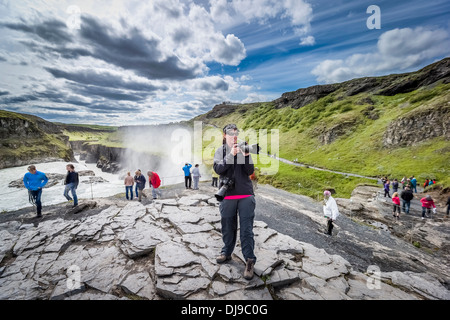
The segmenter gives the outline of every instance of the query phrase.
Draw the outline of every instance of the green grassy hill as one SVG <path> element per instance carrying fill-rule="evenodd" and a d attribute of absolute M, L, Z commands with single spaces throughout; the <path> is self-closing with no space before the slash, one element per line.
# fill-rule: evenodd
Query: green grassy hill
<path fill-rule="evenodd" d="M 1 140 L 0 149 L 0 168 L 4 168 L 25 165 L 38 162 L 44 162 L 59 159 L 63 159 L 70 162 L 74 159 L 68 136 L 63 135 L 61 130 L 57 125 L 32 115 L 22 114 L 0 110 L 0 136 Z"/>

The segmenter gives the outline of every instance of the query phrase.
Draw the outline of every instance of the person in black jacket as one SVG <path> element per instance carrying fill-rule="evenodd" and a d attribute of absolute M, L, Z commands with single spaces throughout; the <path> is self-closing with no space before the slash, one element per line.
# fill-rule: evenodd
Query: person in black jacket
<path fill-rule="evenodd" d="M 400 197 L 402 198 L 402 208 L 405 213 L 409 214 L 410 206 L 410 202 L 414 197 L 412 190 L 411 191 L 410 187 L 406 187 L 405 190 L 403 190 Z"/>
<path fill-rule="evenodd" d="M 77 206 L 78 204 L 78 200 L 76 192 L 79 182 L 79 176 L 77 172 L 76 172 L 73 164 L 67 164 L 66 167 L 67 173 L 64 184 L 65 184 L 64 195 L 68 201 L 73 201 L 73 207 Z M 71 191 L 72 195 L 72 197 L 69 196 L 69 191 Z"/>
<path fill-rule="evenodd" d="M 229 181 L 227 190 L 219 206 L 221 217 L 221 225 L 222 237 L 224 244 L 221 253 L 216 260 L 219 263 L 223 263 L 231 259 L 231 255 L 235 247 L 236 242 L 238 225 L 237 220 L 239 215 L 240 231 L 240 237 L 242 252 L 246 262 L 246 267 L 244 273 L 244 278 L 250 280 L 253 276 L 256 259 L 254 252 L 254 240 L 253 225 L 255 214 L 256 201 L 254 195 L 252 183 L 249 177 L 254 171 L 254 166 L 251 155 L 240 150 L 237 143 L 237 137 L 239 133 L 237 126 L 233 124 L 229 124 L 223 128 L 223 145 L 216 150 L 214 157 L 214 163 L 213 167 L 216 173 L 220 175 L 219 182 L 219 189 L 223 186 L 225 181 Z"/>
<path fill-rule="evenodd" d="M 142 174 L 140 169 L 138 169 L 135 173 L 134 180 L 136 184 L 135 191 L 137 198 L 138 196 L 138 201 L 141 202 L 144 188 L 145 188 L 146 183 L 146 179 L 145 178 Z"/>

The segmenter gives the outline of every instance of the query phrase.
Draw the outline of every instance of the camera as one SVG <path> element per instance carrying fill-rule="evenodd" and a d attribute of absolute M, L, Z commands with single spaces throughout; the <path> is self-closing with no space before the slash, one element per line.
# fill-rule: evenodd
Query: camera
<path fill-rule="evenodd" d="M 228 189 L 230 189 L 234 187 L 234 179 L 228 178 L 224 178 L 224 179 L 220 181 L 220 187 L 218 191 L 215 195 L 216 198 L 219 202 L 223 200 Z"/>
<path fill-rule="evenodd" d="M 247 153 L 258 154 L 261 149 L 258 144 L 249 145 L 247 142 L 243 141 L 239 143 L 238 142 L 238 146 L 242 151 L 243 153 Z"/>

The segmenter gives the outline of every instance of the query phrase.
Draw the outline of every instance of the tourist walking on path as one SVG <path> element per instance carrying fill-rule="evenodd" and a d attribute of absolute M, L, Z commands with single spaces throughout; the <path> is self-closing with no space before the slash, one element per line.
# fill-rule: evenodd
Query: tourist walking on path
<path fill-rule="evenodd" d="M 335 199 L 331 196 L 331 192 L 329 190 L 325 190 L 324 193 L 324 204 L 323 209 L 325 218 L 327 218 L 327 229 L 324 233 L 330 236 L 332 235 L 333 225 L 333 223 L 337 218 L 340 214 Z"/>
<path fill-rule="evenodd" d="M 152 190 L 152 196 L 154 200 L 158 198 L 157 197 L 158 195 L 161 199 L 161 191 L 159 188 L 161 184 L 161 181 L 159 176 L 156 172 L 150 171 L 148 171 L 147 174 L 149 178 L 149 183 Z"/>
<path fill-rule="evenodd" d="M 133 200 L 133 192 L 134 178 L 132 177 L 130 172 L 127 172 L 127 175 L 124 180 L 124 184 L 126 189 L 126 199 L 129 200 Z M 129 198 L 129 194 L 130 192 L 130 196 Z"/>
<path fill-rule="evenodd" d="M 43 172 L 37 171 L 35 165 L 30 165 L 28 168 L 28 173 L 25 174 L 23 180 L 24 185 L 27 189 L 29 194 L 29 201 L 34 205 L 36 205 L 37 215 L 38 218 L 42 217 L 42 204 L 41 202 L 42 188 L 47 184 L 48 180 L 47 176 Z"/>
<path fill-rule="evenodd" d="M 394 192 L 393 197 L 392 195 L 392 200 L 394 205 L 393 206 L 393 215 L 396 220 L 399 220 L 400 208 L 400 198 L 398 192 Z"/>
<path fill-rule="evenodd" d="M 413 190 L 416 194 L 417 192 L 417 179 L 413 176 L 412 175 L 410 182 L 411 180 L 412 187 L 414 187 L 410 190 Z"/>
<path fill-rule="evenodd" d="M 398 190 L 399 184 L 397 179 L 394 179 L 392 184 L 393 190 L 393 192 L 398 192 Z"/>
<path fill-rule="evenodd" d="M 67 164 L 66 167 L 67 173 L 64 184 L 65 184 L 64 195 L 68 201 L 73 201 L 73 207 L 76 207 L 78 204 L 78 200 L 76 192 L 79 182 L 79 176 L 77 172 L 76 172 L 73 164 Z M 71 191 L 72 195 L 72 197 L 69 196 L 69 191 Z"/>
<path fill-rule="evenodd" d="M 192 171 L 193 182 L 194 186 L 194 190 L 198 190 L 199 189 L 198 184 L 199 186 L 199 180 L 201 176 L 198 163 L 197 163 Z"/>
<path fill-rule="evenodd" d="M 185 185 L 186 189 L 191 189 L 192 179 L 192 178 L 191 174 L 190 169 L 192 166 L 191 164 L 187 163 L 185 163 L 185 166 L 181 169 L 184 171 L 185 179 Z"/>
<path fill-rule="evenodd" d="M 401 181 L 402 187 L 402 189 L 405 189 L 406 187 L 405 182 L 406 184 L 406 178 L 407 180 L 406 176 L 404 176 Z"/>
<path fill-rule="evenodd" d="M 212 186 L 217 188 L 218 186 L 218 180 L 219 176 L 214 170 L 214 169 L 213 167 L 211 171 L 212 177 L 212 184 L 211 184 Z"/>
<path fill-rule="evenodd" d="M 400 197 L 401 197 L 402 201 L 402 207 L 404 213 L 409 214 L 411 201 L 414 197 L 412 190 L 408 187 L 406 187 L 405 190 L 403 190 Z"/>
<path fill-rule="evenodd" d="M 423 186 L 425 190 L 425 188 L 429 185 L 430 180 L 428 179 L 427 178 Z"/>
<path fill-rule="evenodd" d="M 137 170 L 135 173 L 134 180 L 136 184 L 135 193 L 136 191 L 136 196 L 138 197 L 138 201 L 141 202 L 144 188 L 145 188 L 146 180 L 144 176 L 143 174 L 142 176 L 141 170 Z"/>
<path fill-rule="evenodd" d="M 236 244 L 238 225 L 238 217 L 239 217 L 241 249 L 246 263 L 244 274 L 244 278 L 248 280 L 252 279 L 254 274 L 254 266 L 257 259 L 254 253 L 255 242 L 253 230 L 256 202 L 251 181 L 249 177 L 254 172 L 254 166 L 252 158 L 249 153 L 245 153 L 238 147 L 237 138 L 239 131 L 235 124 L 228 124 L 223 129 L 223 145 L 216 150 L 214 157 L 214 169 L 220 176 L 220 181 L 219 188 L 221 188 L 226 184 L 227 188 L 224 195 L 224 199 L 220 202 L 219 207 L 221 218 L 221 225 L 222 239 L 224 243 L 221 253 L 216 260 L 219 264 L 230 260 Z"/>
<path fill-rule="evenodd" d="M 389 180 L 387 180 L 384 185 L 384 197 L 386 197 L 386 194 L 390 199 L 390 195 L 389 193 L 390 189 L 390 185 Z"/>
<path fill-rule="evenodd" d="M 407 187 L 411 189 L 409 190 L 413 190 L 413 186 L 410 178 L 408 178 L 406 182 L 405 187 Z"/>
<path fill-rule="evenodd" d="M 432 215 L 431 214 L 432 209 L 434 214 L 435 212 L 436 214 L 436 207 L 432 198 L 430 195 L 426 195 L 428 196 L 422 198 L 420 201 L 422 204 L 422 219 L 426 218 L 425 217 L 425 212 L 427 213 L 426 217 L 430 217 L 428 214 Z"/>

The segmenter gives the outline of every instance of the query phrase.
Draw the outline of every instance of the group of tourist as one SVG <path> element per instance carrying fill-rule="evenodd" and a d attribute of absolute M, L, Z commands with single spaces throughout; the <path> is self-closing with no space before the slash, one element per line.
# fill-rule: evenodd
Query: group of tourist
<path fill-rule="evenodd" d="M 126 200 L 133 200 L 133 185 L 135 188 L 135 194 L 139 202 L 143 201 L 142 200 L 142 196 L 147 197 L 143 191 L 145 188 L 147 181 L 145 177 L 142 173 L 140 169 L 135 171 L 135 175 L 136 176 L 132 177 L 130 172 L 127 172 L 127 175 L 124 180 L 124 184 L 126 189 Z M 151 187 L 153 199 L 157 199 L 158 195 L 161 199 L 162 194 L 159 188 L 161 184 L 161 180 L 158 174 L 152 171 L 148 171 L 147 174 L 150 188 Z"/>
<path fill-rule="evenodd" d="M 392 194 L 393 210 L 393 215 L 394 219 L 399 220 L 401 210 L 408 215 L 410 211 L 411 202 L 414 198 L 414 193 L 417 193 L 417 179 L 413 176 L 407 179 L 405 175 L 400 183 L 402 184 L 402 190 L 399 194 L 399 183 L 396 178 L 392 182 L 393 196 Z M 420 200 L 422 207 L 422 219 L 431 217 L 431 212 L 436 213 L 436 206 L 430 194 L 426 196 L 421 198 Z M 390 197 L 390 180 L 386 177 L 382 177 L 382 181 L 384 193 L 384 197 Z M 436 183 L 436 179 L 427 179 L 423 185 L 424 189 Z M 450 196 L 447 202 L 447 214 L 449 216 Z M 400 198 L 402 201 L 402 208 L 400 208 L 401 203 Z"/>
<path fill-rule="evenodd" d="M 185 185 L 186 189 L 192 189 L 192 179 L 194 183 L 194 190 L 198 190 L 199 188 L 199 181 L 201 176 L 199 166 L 199 164 L 195 164 L 195 165 L 194 169 L 190 170 L 192 168 L 192 164 L 186 162 L 184 167 L 182 167 L 182 169 L 184 173 L 185 181 Z"/>
<path fill-rule="evenodd" d="M 28 191 L 30 204 L 31 203 L 36 206 L 37 213 L 37 217 L 42 217 L 42 201 L 41 203 L 42 190 L 48 182 L 48 178 L 45 173 L 37 170 L 35 165 L 31 165 L 27 167 L 28 172 L 24 175 L 23 180 L 24 185 Z M 66 167 L 67 173 L 64 182 L 65 187 L 63 195 L 69 202 L 73 202 L 73 207 L 78 206 L 78 198 L 76 192 L 79 182 L 79 177 L 77 173 L 73 164 L 67 164 Z M 72 197 L 68 194 L 70 190 Z"/>

